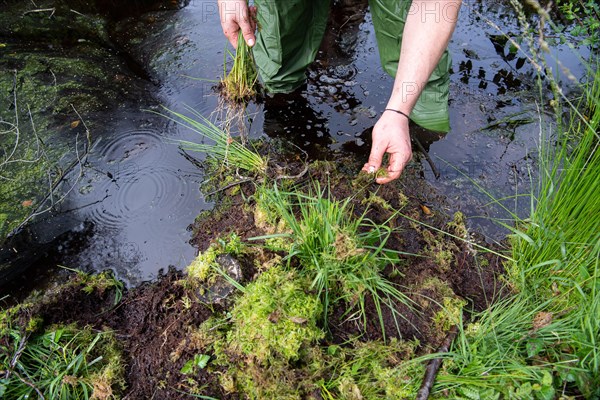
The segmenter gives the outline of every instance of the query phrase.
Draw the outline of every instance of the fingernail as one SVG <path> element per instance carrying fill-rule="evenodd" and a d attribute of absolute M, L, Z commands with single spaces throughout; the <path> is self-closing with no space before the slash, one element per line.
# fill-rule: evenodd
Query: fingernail
<path fill-rule="evenodd" d="M 373 166 L 369 166 L 368 171 L 370 173 L 374 173 L 375 171 L 375 167 Z"/>
<path fill-rule="evenodd" d="M 249 46 L 253 46 L 255 42 L 254 39 L 253 40 L 252 38 L 248 40 L 248 44 Z"/>

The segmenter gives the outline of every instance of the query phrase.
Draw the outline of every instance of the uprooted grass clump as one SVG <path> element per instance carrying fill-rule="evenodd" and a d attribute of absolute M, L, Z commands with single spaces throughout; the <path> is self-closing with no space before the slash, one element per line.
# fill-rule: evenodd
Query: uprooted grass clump
<path fill-rule="evenodd" d="M 114 398 L 124 390 L 124 368 L 120 349 L 111 331 L 95 332 L 89 327 L 79 328 L 75 325 L 56 325 L 40 330 L 41 320 L 32 317 L 25 330 L 12 325 L 8 315 L 9 311 L 5 311 L 0 334 L 0 367 L 3 372 L 0 381 L 0 396 L 7 399 L 37 398 L 58 399 L 90 399 L 105 400 Z"/>
<path fill-rule="evenodd" d="M 230 102 L 235 104 L 246 102 L 257 94 L 258 79 L 258 75 L 252 49 L 246 42 L 241 31 L 239 31 L 235 56 L 227 52 L 233 59 L 233 64 L 232 68 L 228 74 L 224 70 L 224 77 L 221 82 L 222 95 Z M 225 62 L 224 68 L 227 67 Z"/>
<path fill-rule="evenodd" d="M 185 150 L 200 152 L 208 155 L 216 159 L 223 167 L 229 171 L 242 170 L 253 175 L 257 178 L 265 175 L 267 171 L 267 164 L 268 160 L 229 135 L 229 133 L 220 128 L 198 112 L 189 107 L 187 109 L 192 116 L 188 116 L 171 110 L 165 109 L 170 115 L 159 114 L 166 118 L 199 134 L 202 139 L 202 143 L 186 141 L 176 141 Z"/>

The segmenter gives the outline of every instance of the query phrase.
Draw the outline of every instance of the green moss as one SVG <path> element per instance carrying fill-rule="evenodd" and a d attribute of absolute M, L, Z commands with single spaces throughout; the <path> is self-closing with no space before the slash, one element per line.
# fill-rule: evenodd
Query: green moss
<path fill-rule="evenodd" d="M 456 212 L 453 217 L 453 221 L 448 223 L 447 225 L 451 233 L 460 238 L 467 239 L 468 237 L 468 230 L 466 226 L 464 213 L 460 212 Z"/>
<path fill-rule="evenodd" d="M 28 322 L 25 331 L 30 333 L 37 332 L 43 325 L 43 319 L 40 317 L 32 317 Z"/>
<path fill-rule="evenodd" d="M 401 209 L 407 206 L 409 201 L 408 197 L 402 192 L 398 192 L 398 195 L 399 209 Z"/>
<path fill-rule="evenodd" d="M 443 302 L 442 309 L 435 314 L 433 321 L 436 331 L 446 332 L 454 325 L 460 324 L 462 320 L 462 309 L 467 304 L 465 300 L 455 297 L 444 297 Z"/>
<path fill-rule="evenodd" d="M 306 347 L 322 338 L 324 333 L 317 327 L 317 322 L 323 311 L 322 306 L 316 296 L 305 292 L 309 283 L 301 281 L 293 271 L 286 272 L 279 266 L 266 271 L 254 282 L 248 285 L 243 296 L 238 299 L 231 313 L 233 319 L 234 327 L 228 334 L 229 352 L 240 354 L 253 359 L 260 363 L 266 363 L 274 358 L 284 360 L 288 362 L 298 360 Z"/>
<path fill-rule="evenodd" d="M 352 181 L 351 185 L 355 188 L 363 188 L 369 185 L 374 182 L 375 176 L 373 173 L 369 173 L 361 170 L 358 174 Z"/>
<path fill-rule="evenodd" d="M 440 270 L 440 271 L 445 272 L 449 271 L 456 255 L 459 251 L 458 247 L 443 233 L 439 233 L 435 234 L 427 230 L 422 230 L 422 236 L 427 244 L 426 248 L 424 250 L 424 254 L 433 259 L 433 260 Z"/>
<path fill-rule="evenodd" d="M 212 243 L 206 251 L 200 253 L 186 269 L 187 276 L 186 283 L 193 287 L 197 287 L 203 283 L 213 283 L 219 275 L 215 267 L 218 267 L 217 258 L 221 254 L 240 255 L 245 254 L 246 248 L 237 234 L 232 233 L 225 238 L 219 239 Z"/>
<path fill-rule="evenodd" d="M 462 320 L 462 308 L 466 305 L 466 301 L 455 294 L 448 284 L 436 277 L 432 277 L 422 282 L 420 289 L 433 292 L 432 296 L 439 304 L 441 308 L 432 318 L 435 332 L 439 332 L 441 337 L 443 333 L 449 330 L 452 325 L 460 324 Z"/>
<path fill-rule="evenodd" d="M 386 200 L 372 192 L 370 192 L 368 196 L 361 201 L 361 204 L 370 207 L 373 205 L 377 205 L 378 206 L 384 210 L 389 211 L 394 211 L 393 207 L 389 204 Z"/>
<path fill-rule="evenodd" d="M 305 291 L 310 283 L 298 277 L 294 271 L 286 271 L 281 267 L 277 266 L 269 269 L 259 276 L 256 281 L 248 285 L 241 296 L 237 299 L 233 308 L 225 318 L 212 318 L 206 321 L 190 336 L 186 345 L 192 346 L 194 351 L 206 351 L 211 347 L 214 355 L 214 365 L 218 365 L 225 369 L 218 379 L 226 392 L 238 392 L 250 399 L 274 398 L 281 399 L 301 399 L 301 393 L 308 393 L 314 389 L 314 383 L 309 376 L 308 365 L 319 365 L 312 359 L 322 357 L 317 343 L 323 336 L 323 332 L 317 327 L 317 320 L 322 317 L 322 307 L 316 296 Z"/>

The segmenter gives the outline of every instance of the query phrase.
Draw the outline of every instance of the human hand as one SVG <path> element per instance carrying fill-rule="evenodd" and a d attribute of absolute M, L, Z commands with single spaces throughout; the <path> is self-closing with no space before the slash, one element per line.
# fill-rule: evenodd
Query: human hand
<path fill-rule="evenodd" d="M 398 178 L 406 164 L 412 159 L 412 153 L 409 129 L 409 122 L 407 117 L 391 111 L 385 111 L 375 125 L 372 132 L 372 146 L 368 162 L 364 165 L 363 170 L 369 173 L 375 173 L 381 166 L 384 154 L 389 153 L 389 164 L 386 169 L 388 175 L 376 178 L 376 182 L 380 184 L 386 184 Z"/>
<path fill-rule="evenodd" d="M 238 33 L 241 29 L 244 39 L 249 46 L 255 45 L 255 37 L 254 33 L 256 29 L 256 21 L 255 23 L 256 9 L 255 5 L 248 7 L 247 0 L 219 0 L 218 4 L 221 24 L 224 34 L 235 49 L 237 47 Z"/>

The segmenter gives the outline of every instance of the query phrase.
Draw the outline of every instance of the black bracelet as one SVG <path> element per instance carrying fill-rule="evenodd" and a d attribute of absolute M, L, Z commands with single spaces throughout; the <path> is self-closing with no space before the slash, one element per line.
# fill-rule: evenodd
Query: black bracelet
<path fill-rule="evenodd" d="M 408 119 L 410 119 L 408 115 L 401 111 L 389 108 L 384 109 L 384 112 L 387 111 L 392 111 L 404 116 L 405 117 Z"/>

